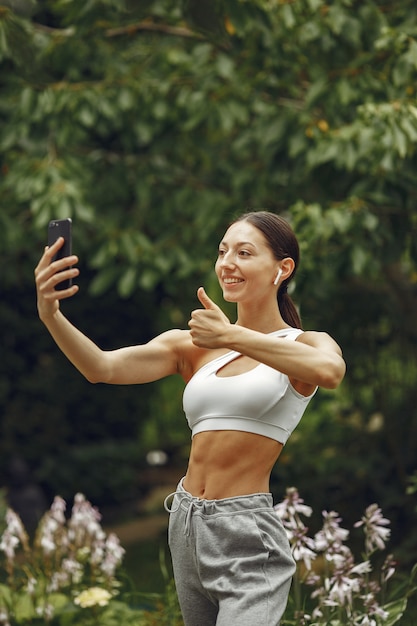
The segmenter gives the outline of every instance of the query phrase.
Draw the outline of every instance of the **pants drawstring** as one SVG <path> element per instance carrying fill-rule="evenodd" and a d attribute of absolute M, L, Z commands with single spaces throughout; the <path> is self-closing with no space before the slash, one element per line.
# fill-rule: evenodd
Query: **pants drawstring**
<path fill-rule="evenodd" d="M 164 509 L 169 513 L 175 513 L 179 508 L 183 500 L 187 500 L 189 504 L 188 507 L 185 519 L 184 530 L 184 534 L 189 538 L 191 531 L 191 520 L 194 509 L 202 508 L 205 503 L 197 498 L 194 498 L 188 494 L 181 491 L 175 491 L 170 494 L 165 498 L 164 503 Z M 175 497 L 176 495 L 178 499 L 177 505 L 174 509 L 174 506 L 170 507 L 169 508 L 168 501 L 170 498 Z"/>

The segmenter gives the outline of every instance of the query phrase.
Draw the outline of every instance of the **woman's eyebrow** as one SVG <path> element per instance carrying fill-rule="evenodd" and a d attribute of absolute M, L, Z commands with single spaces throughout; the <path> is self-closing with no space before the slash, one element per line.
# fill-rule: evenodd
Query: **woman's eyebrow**
<path fill-rule="evenodd" d="M 253 242 L 247 241 L 240 241 L 242 242 L 237 242 L 235 245 L 238 247 L 243 246 L 247 246 L 247 245 L 251 246 L 255 248 L 258 247 Z M 219 245 L 223 245 L 227 247 L 230 245 L 226 242 L 228 241 L 222 240 Z"/>

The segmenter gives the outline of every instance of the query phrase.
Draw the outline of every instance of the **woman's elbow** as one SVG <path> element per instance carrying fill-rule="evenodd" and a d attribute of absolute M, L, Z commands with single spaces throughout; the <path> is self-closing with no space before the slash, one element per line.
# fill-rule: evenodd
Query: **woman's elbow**
<path fill-rule="evenodd" d="M 108 369 L 102 368 L 94 368 L 94 369 L 82 372 L 83 375 L 89 383 L 94 384 L 102 383 L 107 384 L 111 384 L 112 382 L 111 378 L 111 374 Z"/>
<path fill-rule="evenodd" d="M 100 377 L 90 374 L 84 374 L 85 379 L 90 383 L 92 384 L 96 384 L 104 382 L 104 381 L 100 379 Z"/>
<path fill-rule="evenodd" d="M 102 383 L 111 385 L 114 369 L 112 360 L 108 352 L 101 351 L 101 355 L 93 360 L 81 364 L 80 371 L 89 383 L 94 384 Z"/>
<path fill-rule="evenodd" d="M 338 387 L 342 381 L 345 375 L 346 370 L 346 366 L 345 362 L 342 357 L 337 357 L 339 358 L 333 359 L 322 368 L 321 372 L 320 381 L 318 382 L 318 386 L 328 389 L 334 389 Z"/>

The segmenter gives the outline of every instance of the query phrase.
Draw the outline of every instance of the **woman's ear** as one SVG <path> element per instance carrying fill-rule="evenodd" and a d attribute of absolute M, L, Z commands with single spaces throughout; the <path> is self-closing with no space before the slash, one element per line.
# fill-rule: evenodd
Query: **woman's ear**
<path fill-rule="evenodd" d="M 278 274 L 281 270 L 280 278 L 278 279 L 276 284 L 279 284 L 278 283 L 280 279 L 285 280 L 289 278 L 293 272 L 295 267 L 295 263 L 293 259 L 291 257 L 287 257 L 283 259 L 282 259 L 280 263 L 280 265 L 278 269 Z"/>

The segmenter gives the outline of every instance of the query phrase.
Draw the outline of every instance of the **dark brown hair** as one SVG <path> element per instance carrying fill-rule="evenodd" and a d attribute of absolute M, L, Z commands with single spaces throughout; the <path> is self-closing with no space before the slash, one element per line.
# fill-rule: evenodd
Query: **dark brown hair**
<path fill-rule="evenodd" d="M 289 257 L 293 259 L 295 264 L 294 269 L 291 275 L 281 283 L 278 293 L 278 303 L 281 314 L 285 322 L 291 326 L 297 328 L 302 328 L 301 320 L 296 308 L 291 298 L 287 292 L 288 284 L 293 278 L 296 272 L 300 257 L 298 241 L 289 223 L 283 217 L 271 212 L 262 210 L 258 211 L 247 212 L 236 219 L 233 223 L 245 220 L 262 232 L 275 258 L 279 260 Z"/>

